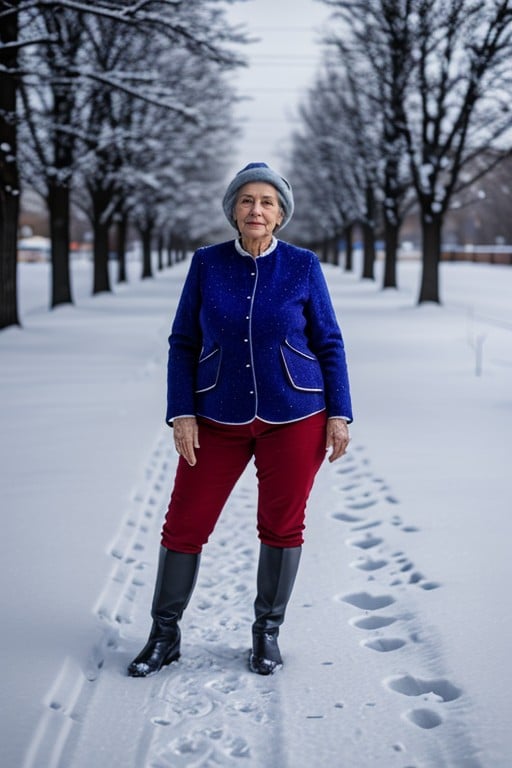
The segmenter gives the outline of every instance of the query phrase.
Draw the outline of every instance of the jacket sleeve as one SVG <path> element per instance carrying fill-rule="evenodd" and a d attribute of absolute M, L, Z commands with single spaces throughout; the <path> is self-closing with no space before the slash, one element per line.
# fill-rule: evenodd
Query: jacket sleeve
<path fill-rule="evenodd" d="M 167 423 L 171 423 L 174 417 L 182 415 L 195 415 L 195 400 L 194 396 L 196 369 L 202 343 L 202 337 L 199 318 L 201 302 L 201 289 L 200 282 L 201 262 L 200 251 L 196 251 L 192 259 L 188 274 L 183 287 L 169 338 L 169 344 L 167 374 L 167 408 L 166 419 Z"/>
<path fill-rule="evenodd" d="M 343 339 L 329 293 L 326 281 L 319 261 L 316 255 L 312 254 L 312 260 L 309 275 L 309 299 L 306 309 L 308 325 L 307 332 L 311 348 L 319 361 L 321 367 L 324 380 L 326 407 L 328 417 L 344 417 L 350 423 L 353 419 L 352 408 L 347 363 Z"/>

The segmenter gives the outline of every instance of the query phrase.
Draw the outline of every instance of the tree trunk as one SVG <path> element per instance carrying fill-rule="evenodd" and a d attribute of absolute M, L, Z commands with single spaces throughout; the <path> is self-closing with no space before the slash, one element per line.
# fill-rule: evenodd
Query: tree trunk
<path fill-rule="evenodd" d="M 144 279 L 153 277 L 151 258 L 151 249 L 152 233 L 153 227 L 151 223 L 149 223 L 139 229 L 142 242 L 142 271 L 141 278 Z"/>
<path fill-rule="evenodd" d="M 47 202 L 49 214 L 49 224 L 51 243 L 52 276 L 51 281 L 51 307 L 53 308 L 61 304 L 72 303 L 71 281 L 69 252 L 70 230 L 70 199 L 69 188 L 65 185 L 61 185 L 55 181 L 50 181 L 48 185 L 48 195 Z"/>
<path fill-rule="evenodd" d="M 109 268 L 109 237 L 110 221 L 104 216 L 109 204 L 109 195 L 103 190 L 99 189 L 91 192 L 91 196 L 93 212 L 93 264 L 94 268 L 93 283 L 93 295 L 98 293 L 111 291 Z"/>
<path fill-rule="evenodd" d="M 385 218 L 384 223 L 385 230 L 384 234 L 385 244 L 385 260 L 384 273 L 383 288 L 397 288 L 397 257 L 399 230 L 399 226 L 393 223 Z"/>
<path fill-rule="evenodd" d="M 5 71 L 17 71 L 17 55 L 15 47 L 11 48 L 0 50 L 0 329 L 19 324 L 17 296 L 17 237 L 19 214 L 19 200 L 20 190 L 17 160 L 16 100 L 16 78 L 8 75 Z M 16 41 L 18 36 L 18 14 L 10 12 L 0 23 L 0 42 L 5 45 Z M 10 11 L 19 3 L 15 2 L 0 2 L 0 11 Z"/>
<path fill-rule="evenodd" d="M 103 222 L 94 222 L 94 265 L 93 294 L 111 291 L 109 271 L 108 269 L 109 247 L 109 226 Z"/>
<path fill-rule="evenodd" d="M 127 282 L 126 259 L 127 222 L 127 218 L 126 214 L 122 214 L 116 221 L 116 245 L 117 253 L 118 273 L 117 280 L 118 284 Z"/>
<path fill-rule="evenodd" d="M 438 216 L 433 217 L 424 215 L 422 217 L 422 271 L 420 291 L 418 300 L 418 304 L 426 302 L 434 302 L 440 304 L 439 281 L 439 268 L 441 249 L 442 218 Z"/>
<path fill-rule="evenodd" d="M 331 238 L 330 243 L 330 248 L 331 256 L 330 263 L 336 266 L 339 264 L 339 239 L 336 235 Z"/>
<path fill-rule="evenodd" d="M 374 279 L 375 247 L 375 231 L 374 227 L 375 213 L 375 201 L 372 187 L 369 184 L 366 190 L 366 214 L 365 219 L 362 225 L 363 235 L 363 269 L 362 278 Z"/>
<path fill-rule="evenodd" d="M 157 251 L 158 255 L 157 270 L 162 271 L 164 267 L 164 261 L 163 257 L 164 247 L 164 238 L 161 230 L 158 235 L 157 242 Z"/>
<path fill-rule="evenodd" d="M 173 240 L 172 233 L 169 233 L 167 237 L 166 247 L 167 257 L 167 266 L 170 267 L 173 265 Z"/>
<path fill-rule="evenodd" d="M 54 128 L 49 135 L 53 150 L 53 160 L 52 165 L 57 172 L 47 179 L 47 202 L 49 213 L 49 225 L 51 241 L 52 267 L 52 286 L 51 307 L 72 302 L 70 263 L 70 184 L 73 170 L 74 138 L 69 128 L 72 123 L 74 103 L 74 90 L 62 84 L 66 77 L 66 70 L 58 68 L 54 74 L 55 80 L 52 86 L 53 100 L 53 116 Z"/>
<path fill-rule="evenodd" d="M 94 212 L 93 215 L 93 265 L 94 269 L 93 282 L 93 294 L 111 291 L 109 271 L 108 269 L 109 247 L 109 224 L 104 221 L 103 216 L 103 207 L 97 198 L 93 203 Z"/>
<path fill-rule="evenodd" d="M 362 278 L 374 279 L 375 247 L 375 235 L 373 227 L 370 223 L 364 222 L 362 225 L 363 239 L 363 267 Z"/>
<path fill-rule="evenodd" d="M 19 196 L 15 196 L 1 188 L 0 193 L 0 329 L 13 325 L 20 325 L 18 313 L 17 290 L 17 233 L 19 214 Z"/>
<path fill-rule="evenodd" d="M 353 271 L 353 224 L 350 224 L 345 227 L 344 233 L 345 249 L 345 271 Z"/>

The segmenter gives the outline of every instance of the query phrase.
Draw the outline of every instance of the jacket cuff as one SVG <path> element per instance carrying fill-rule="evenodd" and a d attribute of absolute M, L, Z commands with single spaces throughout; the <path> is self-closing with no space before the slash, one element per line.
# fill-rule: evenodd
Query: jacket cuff
<path fill-rule="evenodd" d="M 184 418 L 196 418 L 196 414 L 181 414 L 177 415 L 167 419 L 166 422 L 171 428 L 175 419 Z"/>

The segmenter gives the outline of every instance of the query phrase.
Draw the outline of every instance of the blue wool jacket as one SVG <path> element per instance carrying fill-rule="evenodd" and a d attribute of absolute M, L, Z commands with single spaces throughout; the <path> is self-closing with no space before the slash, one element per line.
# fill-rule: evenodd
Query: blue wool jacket
<path fill-rule="evenodd" d="M 344 344 L 319 261 L 315 254 L 282 241 L 275 241 L 275 249 L 255 259 L 249 254 L 239 252 L 233 241 L 198 249 L 193 256 L 169 337 L 167 422 L 178 416 L 200 415 L 222 423 L 237 424 L 248 423 L 257 417 L 267 422 L 280 423 L 298 420 L 326 409 L 328 416 L 342 416 L 352 421 L 352 413 Z"/>

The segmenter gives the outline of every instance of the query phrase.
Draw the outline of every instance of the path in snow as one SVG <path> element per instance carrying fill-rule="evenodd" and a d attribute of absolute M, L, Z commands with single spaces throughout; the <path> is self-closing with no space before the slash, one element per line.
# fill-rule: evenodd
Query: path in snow
<path fill-rule="evenodd" d="M 479 766 L 465 722 L 472 705 L 457 683 L 442 674 L 442 643 L 425 621 L 426 602 L 442 587 L 432 574 L 424 574 L 407 554 L 407 537 L 421 535 L 419 528 L 409 525 L 394 491 L 373 470 L 366 450 L 356 444 L 342 462 L 322 467 L 311 501 L 303 562 L 281 641 L 286 667 L 272 678 L 257 677 L 246 670 L 257 557 L 255 477 L 251 468 L 242 476 L 204 553 L 196 591 L 183 620 L 183 658 L 154 677 L 134 680 L 125 676 L 125 667 L 146 640 L 161 524 L 177 459 L 167 430 L 164 426 L 136 484 L 119 528 L 109 548 L 113 570 L 95 605 L 99 638 L 84 669 L 71 657 L 65 660 L 45 700 L 45 711 L 28 748 L 23 768 L 87 768 L 91 765 L 130 768 L 190 768 L 246 765 L 303 768 L 316 762 L 326 768 L 375 765 L 407 767 L 456 765 Z"/>

